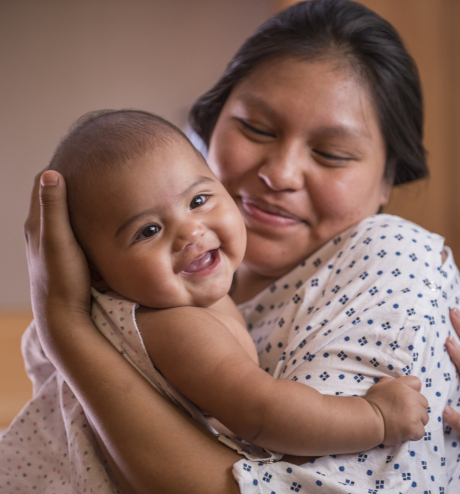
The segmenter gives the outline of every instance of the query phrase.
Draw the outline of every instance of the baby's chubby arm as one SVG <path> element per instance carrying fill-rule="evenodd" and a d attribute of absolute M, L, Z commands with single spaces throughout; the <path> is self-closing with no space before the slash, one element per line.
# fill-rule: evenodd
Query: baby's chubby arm
<path fill-rule="evenodd" d="M 424 425 L 428 422 L 427 401 L 419 392 L 421 382 L 413 376 L 382 380 L 370 388 L 364 397 L 342 397 L 323 395 L 311 387 L 288 380 L 276 380 L 259 368 L 225 325 L 211 310 L 193 307 L 182 307 L 158 311 L 140 313 L 137 318 L 146 347 L 155 365 L 173 386 L 198 406 L 215 417 L 241 438 L 269 449 L 300 456 L 334 454 L 364 451 L 380 444 L 391 445 L 406 440 L 420 439 L 424 434 Z"/>

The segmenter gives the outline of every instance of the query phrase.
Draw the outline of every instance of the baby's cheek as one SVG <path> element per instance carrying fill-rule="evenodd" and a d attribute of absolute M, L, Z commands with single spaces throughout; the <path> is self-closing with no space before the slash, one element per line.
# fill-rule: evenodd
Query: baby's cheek
<path fill-rule="evenodd" d="M 222 231 L 227 244 L 233 253 L 238 259 L 238 263 L 242 261 L 246 248 L 247 237 L 246 230 L 243 219 L 235 205 L 235 209 L 231 211 L 231 214 L 226 214 L 226 221 L 223 222 L 222 227 Z"/>

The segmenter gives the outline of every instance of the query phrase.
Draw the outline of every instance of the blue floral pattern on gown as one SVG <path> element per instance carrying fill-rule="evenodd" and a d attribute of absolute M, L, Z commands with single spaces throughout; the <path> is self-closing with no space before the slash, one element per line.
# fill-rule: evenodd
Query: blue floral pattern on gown
<path fill-rule="evenodd" d="M 428 398 L 430 419 L 423 439 L 416 442 L 408 441 L 393 447 L 380 446 L 372 450 L 354 454 L 327 456 L 301 467 L 283 462 L 267 464 L 242 460 L 234 465 L 234 475 L 243 493 L 376 493 L 381 492 L 435 494 L 460 492 L 460 439 L 442 420 L 442 412 L 447 402 L 460 412 L 459 378 L 445 348 L 446 337 L 455 333 L 449 319 L 449 309 L 459 305 L 460 290 L 458 270 L 443 238 L 401 218 L 388 215 L 379 215 L 368 218 L 336 237 L 288 274 L 247 303 L 240 306 L 258 349 L 261 367 L 277 378 L 289 379 L 310 385 L 326 395 L 363 395 L 369 387 L 384 376 L 395 377 L 411 374 L 421 378 L 423 394 Z M 442 264 L 442 250 L 448 255 Z"/>

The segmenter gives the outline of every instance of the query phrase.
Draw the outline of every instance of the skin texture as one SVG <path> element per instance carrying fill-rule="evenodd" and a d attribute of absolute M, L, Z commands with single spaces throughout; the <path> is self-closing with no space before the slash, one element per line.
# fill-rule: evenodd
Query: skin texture
<path fill-rule="evenodd" d="M 284 60 L 289 71 L 281 72 L 280 67 L 268 79 L 268 67 L 259 67 L 235 89 L 225 107 L 212 138 L 210 153 L 211 167 L 236 199 L 244 193 L 263 202 L 262 208 L 274 212 L 268 226 L 249 215 L 245 220 L 249 230 L 249 251 L 238 279 L 236 296 L 243 300 L 258 292 L 273 279 L 288 271 L 300 256 L 304 257 L 345 228 L 376 211 L 387 200 L 389 189 L 383 180 L 383 160 L 371 164 L 372 172 L 367 182 L 361 182 L 361 174 L 367 174 L 362 158 L 339 166 L 328 157 L 336 151 L 318 148 L 320 143 L 330 141 L 319 130 L 330 125 L 329 118 L 348 104 L 348 99 L 335 106 L 329 105 L 332 95 L 311 93 L 315 88 L 308 68 L 316 72 L 316 77 L 325 77 L 322 86 L 329 80 L 331 89 L 355 89 L 356 110 L 366 131 L 374 126 L 360 109 L 365 100 L 372 115 L 366 91 L 345 71 L 333 71 L 325 62 L 305 63 Z M 66 207 L 65 184 L 56 172 L 46 172 L 41 180 L 49 185 L 41 188 L 40 207 L 37 182 L 32 195 L 31 210 L 25 226 L 33 306 L 40 338 L 46 353 L 73 389 L 99 435 L 117 476 L 126 492 L 146 492 L 237 493 L 238 489 L 231 475 L 232 464 L 239 459 L 238 455 L 217 443 L 149 387 L 95 330 L 89 317 L 89 275 L 83 255 L 70 230 Z M 251 117 L 249 128 L 227 111 L 235 95 L 247 83 L 252 85 L 251 93 L 264 95 L 280 114 L 273 132 L 271 121 L 260 123 L 258 115 Z M 332 208 L 336 199 L 346 200 L 346 190 L 352 207 L 348 208 L 346 203 L 336 212 L 340 221 L 335 222 Z M 270 141 L 258 143 L 243 133 L 252 135 L 255 124 L 268 125 L 255 133 Z M 304 209 L 309 216 L 284 226 L 280 216 L 303 217 Z M 304 248 L 302 254 L 296 249 L 292 259 L 286 249 L 288 244 Z M 134 431 L 118 425 L 127 423 L 137 424 Z M 360 171 L 353 175 L 350 170 L 361 165 Z M 304 91 L 310 79 L 310 92 Z M 366 195 L 367 186 L 374 192 Z M 128 397 L 119 401 L 120 393 Z M 356 180 L 364 189 L 356 188 Z M 267 207 L 267 203 L 283 210 Z M 359 142 L 370 142 L 363 137 Z"/>
<path fill-rule="evenodd" d="M 236 287 L 232 295 L 237 303 L 247 300 L 291 269 L 343 230 L 378 211 L 388 200 L 390 187 L 384 179 L 385 147 L 373 106 L 366 90 L 350 70 L 330 61 L 307 62 L 286 58 L 260 66 L 234 88 L 222 110 L 211 139 L 208 160 L 210 167 L 235 200 L 243 216 L 248 231 L 248 246 L 243 264 L 238 272 Z"/>
<path fill-rule="evenodd" d="M 110 173 L 101 173 L 95 176 L 85 194 L 86 209 L 92 213 L 84 218 L 77 217 L 77 224 L 85 225 L 82 242 L 89 258 L 99 277 L 96 288 L 113 290 L 125 297 L 147 307 L 156 308 L 167 308 L 190 305 L 204 307 L 210 306 L 228 293 L 235 272 L 243 257 L 246 243 L 245 227 L 234 202 L 198 153 L 184 139 L 176 139 L 174 143 L 157 145 L 155 149 Z"/>
<path fill-rule="evenodd" d="M 146 348 L 155 365 L 172 385 L 199 407 L 215 417 L 238 436 L 259 446 L 297 455 L 319 455 L 365 451 L 380 444 L 393 445 L 405 440 L 422 438 L 428 418 L 426 400 L 420 393 L 420 381 L 411 376 L 373 386 L 364 398 L 324 396 L 310 387 L 285 380 L 276 380 L 259 367 L 255 347 L 241 319 L 235 320 L 236 305 L 228 311 L 231 301 L 227 295 L 234 273 L 243 257 L 246 243 L 243 220 L 233 200 L 202 159 L 184 139 L 177 139 L 172 143 L 158 143 L 144 155 L 108 171 L 100 171 L 78 188 L 78 196 L 71 211 L 79 228 L 82 245 L 99 277 L 98 283 L 143 306 L 135 314 Z M 224 307 L 220 301 L 225 297 Z"/>
<path fill-rule="evenodd" d="M 453 337 L 449 336 L 446 342 L 446 348 L 457 369 L 457 371 L 460 375 L 460 347 Z M 443 420 L 447 422 L 459 435 L 460 433 L 460 415 L 450 406 L 447 404 L 443 416 Z M 460 337 L 460 313 L 459 309 L 455 308 L 450 311 L 450 318 L 456 332 Z"/>
<path fill-rule="evenodd" d="M 31 279 L 31 292 L 38 333 L 44 350 L 81 402 L 124 492 L 135 493 L 167 492 L 173 494 L 188 492 L 195 494 L 217 493 L 234 494 L 239 492 L 231 473 L 232 465 L 241 458 L 217 441 L 167 400 L 157 393 L 94 327 L 90 318 L 89 270 L 82 250 L 76 242 L 70 227 L 66 204 L 66 189 L 62 175 L 49 171 L 37 177 L 32 194 L 31 207 L 25 226 L 27 253 Z M 135 431 L 125 426 L 130 421 L 136 424 Z M 68 321 L 65 331 L 61 331 L 64 319 Z"/>

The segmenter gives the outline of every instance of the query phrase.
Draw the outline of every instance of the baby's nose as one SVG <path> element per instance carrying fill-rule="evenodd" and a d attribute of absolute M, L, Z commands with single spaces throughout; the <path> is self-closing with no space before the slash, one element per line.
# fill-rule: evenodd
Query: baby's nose
<path fill-rule="evenodd" d="M 176 251 L 180 251 L 186 248 L 187 246 L 195 244 L 199 238 L 203 236 L 205 232 L 205 229 L 202 224 L 198 222 L 191 221 L 189 222 L 184 222 L 178 230 L 175 239 L 174 244 L 174 248 Z"/>

